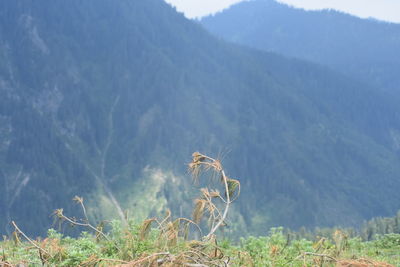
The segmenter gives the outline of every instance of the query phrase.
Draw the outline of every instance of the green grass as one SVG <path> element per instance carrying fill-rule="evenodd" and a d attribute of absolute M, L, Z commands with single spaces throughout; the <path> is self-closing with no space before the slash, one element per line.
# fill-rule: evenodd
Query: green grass
<path fill-rule="evenodd" d="M 177 233 L 162 231 L 156 226 L 143 233 L 143 226 L 130 223 L 124 227 L 117 220 L 111 224 L 111 229 L 106 235 L 107 239 L 91 233 L 84 232 L 77 238 L 65 237 L 53 229 L 49 230 L 46 239 L 30 242 L 21 240 L 21 236 L 15 236 L 0 243 L 0 266 L 15 266 L 22 263 L 31 266 L 110 266 L 129 263 L 133 266 L 148 266 L 158 260 L 164 262 L 166 266 L 185 266 L 185 264 L 207 263 L 211 266 L 224 266 L 224 262 L 229 262 L 231 266 L 305 266 L 334 266 L 339 262 L 352 260 L 354 263 L 363 261 L 371 264 L 367 266 L 385 266 L 377 262 L 385 262 L 394 266 L 400 266 L 400 234 L 391 234 L 380 236 L 374 241 L 363 242 L 360 237 L 348 239 L 343 232 L 337 231 L 331 239 L 325 238 L 314 241 L 304 239 L 296 240 L 290 240 L 289 235 L 285 234 L 282 228 L 272 228 L 268 236 L 260 237 L 253 237 L 243 238 L 238 244 L 233 244 L 228 240 L 217 241 L 213 239 L 200 241 L 185 239 Z"/>

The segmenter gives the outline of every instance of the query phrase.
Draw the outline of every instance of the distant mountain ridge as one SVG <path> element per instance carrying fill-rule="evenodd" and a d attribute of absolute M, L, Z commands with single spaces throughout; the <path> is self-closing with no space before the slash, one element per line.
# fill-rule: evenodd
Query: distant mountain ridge
<path fill-rule="evenodd" d="M 201 22 L 209 31 L 230 41 L 263 50 L 277 52 L 284 55 L 300 58 L 328 66 L 347 75 L 357 78 L 383 90 L 400 92 L 400 56 L 398 52 L 400 48 L 400 24 L 382 22 L 369 19 L 363 19 L 333 10 L 313 11 L 308 11 L 291 7 L 285 4 L 279 3 L 274 0 L 253 0 L 239 3 L 213 16 L 203 18 Z"/>
<path fill-rule="evenodd" d="M 229 174 L 242 181 L 242 194 L 230 220 L 230 230 L 245 229 L 252 233 L 265 233 L 269 227 L 279 225 L 291 227 L 343 224 L 355 224 L 368 217 L 393 215 L 398 209 L 400 130 L 398 103 L 378 90 L 321 66 L 298 60 L 233 45 L 217 39 L 196 23 L 186 19 L 161 0 L 89 0 L 85 1 L 43 0 L 6 0 L 0 10 L 0 167 L 0 233 L 10 232 L 9 221 L 14 220 L 29 234 L 42 234 L 52 223 L 51 212 L 57 208 L 65 208 L 65 213 L 80 217 L 71 199 L 76 195 L 84 196 L 91 219 L 118 218 L 127 208 L 136 219 L 160 213 L 167 207 L 191 214 L 192 201 L 181 202 L 192 198 L 185 166 L 192 152 L 199 150 L 215 156 L 221 151 L 232 151 L 223 158 Z"/>

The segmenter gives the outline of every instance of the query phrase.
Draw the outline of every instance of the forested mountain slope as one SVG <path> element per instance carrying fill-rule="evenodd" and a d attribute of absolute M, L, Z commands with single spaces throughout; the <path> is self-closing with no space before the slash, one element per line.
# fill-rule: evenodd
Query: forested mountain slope
<path fill-rule="evenodd" d="M 15 220 L 28 234 L 40 234 L 52 224 L 51 211 L 60 207 L 72 216 L 76 207 L 70 200 L 77 194 L 85 197 L 91 219 L 123 217 L 124 210 L 129 209 L 131 217 L 142 217 L 161 211 L 167 206 L 179 212 L 182 200 L 191 198 L 185 164 L 189 155 L 196 150 L 216 155 L 220 152 L 230 151 L 224 158 L 226 170 L 242 181 L 242 196 L 236 207 L 231 225 L 247 226 L 250 231 L 264 233 L 272 224 L 292 227 L 357 223 L 364 218 L 381 215 L 393 215 L 399 207 L 400 169 L 398 154 L 400 147 L 399 103 L 379 91 L 320 66 L 228 44 L 211 36 L 199 25 L 186 19 L 161 0 L 69 0 L 8 0 L 1 3 L 0 15 L 0 232 L 4 234 L 9 227 L 8 221 Z M 189 214 L 192 204 L 189 200 L 181 209 Z"/>
<path fill-rule="evenodd" d="M 275 52 L 308 60 L 328 66 L 345 74 L 367 82 L 383 90 L 399 94 L 400 88 L 400 24 L 389 23 L 368 19 L 362 19 L 332 10 L 314 11 L 308 11 L 291 7 L 285 4 L 279 3 L 274 0 L 253 0 L 243 2 L 233 6 L 216 15 L 203 18 L 201 22 L 208 30 L 228 40 L 260 49 Z"/>

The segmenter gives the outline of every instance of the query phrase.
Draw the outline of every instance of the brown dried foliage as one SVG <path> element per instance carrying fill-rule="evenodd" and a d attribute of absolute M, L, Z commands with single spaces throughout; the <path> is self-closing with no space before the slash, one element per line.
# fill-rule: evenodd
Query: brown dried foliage
<path fill-rule="evenodd" d="M 336 263 L 336 267 L 396 267 L 393 265 L 381 262 L 364 259 L 360 259 L 358 260 L 341 260 Z"/>
<path fill-rule="evenodd" d="M 240 183 L 238 180 L 232 179 L 226 176 L 225 172 L 220 160 L 212 158 L 198 152 L 192 153 L 192 161 L 188 166 L 194 180 L 198 181 L 202 171 L 212 171 L 214 175 L 220 177 L 221 186 L 223 187 L 223 197 L 217 189 L 210 190 L 206 188 L 201 189 L 201 194 L 200 198 L 195 200 L 195 207 L 193 213 L 193 220 L 197 223 L 199 223 L 205 214 L 208 214 L 208 220 L 210 227 L 210 231 L 206 238 L 210 238 L 220 227 L 226 225 L 225 221 L 230 207 L 230 204 L 236 200 L 240 193 Z M 219 205 L 214 201 L 219 200 Z M 223 208 L 222 210 L 221 204 Z"/>

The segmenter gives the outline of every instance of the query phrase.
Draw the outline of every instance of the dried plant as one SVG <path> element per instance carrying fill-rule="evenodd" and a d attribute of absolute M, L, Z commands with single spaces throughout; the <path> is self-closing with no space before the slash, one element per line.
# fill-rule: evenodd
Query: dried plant
<path fill-rule="evenodd" d="M 221 226 L 226 225 L 226 220 L 230 206 L 237 198 L 240 193 L 240 185 L 239 181 L 227 177 L 220 161 L 197 152 L 192 154 L 192 161 L 189 165 L 189 169 L 195 181 L 199 181 L 200 177 L 203 172 L 212 172 L 213 177 L 219 177 L 220 184 L 223 189 L 223 194 L 217 189 L 202 188 L 200 191 L 201 197 L 195 200 L 195 206 L 193 212 L 193 220 L 182 218 L 172 219 L 171 212 L 168 210 L 164 219 L 160 222 L 155 218 L 144 221 L 140 230 L 140 238 L 146 239 L 153 223 L 158 224 L 160 248 L 168 251 L 172 248 L 176 247 L 180 239 L 187 240 L 190 226 L 194 226 L 201 235 L 201 241 L 195 240 L 187 241 L 184 248 L 177 255 L 169 252 L 160 252 L 149 255 L 142 255 L 142 257 L 118 266 L 194 266 L 229 266 L 230 259 L 223 254 L 216 241 L 215 233 Z M 208 234 L 204 236 L 199 224 L 207 214 L 210 227 Z M 219 208 L 222 204 L 223 209 Z"/>
<path fill-rule="evenodd" d="M 110 240 L 107 236 L 102 230 L 103 226 L 103 223 L 101 223 L 96 227 L 89 223 L 89 221 L 87 217 L 81 222 L 80 222 L 74 218 L 71 218 L 63 214 L 63 209 L 58 209 L 54 211 L 53 215 L 61 221 L 59 222 L 65 222 L 63 221 L 70 223 L 70 225 L 75 226 L 79 226 L 88 228 L 95 232 L 97 237 L 102 237 L 108 241 L 110 241 Z M 82 202 L 78 202 L 80 203 L 83 210 L 85 211 L 85 207 L 82 200 Z M 77 198 L 75 196 L 74 200 Z"/>
<path fill-rule="evenodd" d="M 83 227 L 92 231 L 97 243 L 106 243 L 114 247 L 120 257 L 120 260 L 108 259 L 93 255 L 81 262 L 79 266 L 108 266 L 118 264 L 117 266 L 210 266 L 229 266 L 230 258 L 224 254 L 218 245 L 215 233 L 219 228 L 226 224 L 226 220 L 231 203 L 236 200 L 240 193 L 240 185 L 239 181 L 227 177 L 220 161 L 199 153 L 195 152 L 189 167 L 194 179 L 198 181 L 203 172 L 212 172 L 213 177 L 217 177 L 222 188 L 221 192 L 217 189 L 204 188 L 200 189 L 201 197 L 195 200 L 195 206 L 193 212 L 193 220 L 186 218 L 174 218 L 168 209 L 166 215 L 161 221 L 156 218 L 146 219 L 138 229 L 132 232 L 128 225 L 122 231 L 122 238 L 119 239 L 103 231 L 103 222 L 96 226 L 90 223 L 82 197 L 75 196 L 73 200 L 80 206 L 83 214 L 83 219 L 77 219 L 65 215 L 63 209 L 56 209 L 53 214 L 61 223 L 65 222 L 73 226 Z M 14 239 L 17 244 L 21 244 L 20 236 L 26 239 L 31 246 L 38 250 L 42 265 L 46 266 L 54 262 L 62 262 L 66 254 L 65 248 L 57 238 L 48 238 L 36 241 L 32 240 L 21 231 L 13 221 L 14 231 Z M 153 247 L 140 254 L 133 253 L 135 245 L 141 242 L 145 244 L 151 242 Z M 205 236 L 199 225 L 203 218 L 208 217 L 210 229 Z M 0 266 L 15 266 L 7 265 L 5 256 L 0 258 Z M 193 227 L 197 235 L 189 234 Z M 188 240 L 190 236 L 201 237 Z"/>
<path fill-rule="evenodd" d="M 193 220 L 198 224 L 206 213 L 209 215 L 210 231 L 204 238 L 209 239 L 221 226 L 226 225 L 226 220 L 231 204 L 237 199 L 240 194 L 240 182 L 237 180 L 229 178 L 225 173 L 225 171 L 220 161 L 195 151 L 192 156 L 192 161 L 189 165 L 189 169 L 195 181 L 198 181 L 202 172 L 212 171 L 216 175 L 220 177 L 220 183 L 224 190 L 223 197 L 217 189 L 211 190 L 207 188 L 201 189 L 201 197 L 195 200 L 195 207 L 193 213 Z M 216 203 L 218 199 L 224 206 L 223 212 L 221 212 Z"/>
<path fill-rule="evenodd" d="M 345 249 L 347 245 L 348 237 L 344 232 L 340 230 L 336 230 L 333 234 L 332 237 L 335 243 L 335 256 L 339 256 Z"/>

